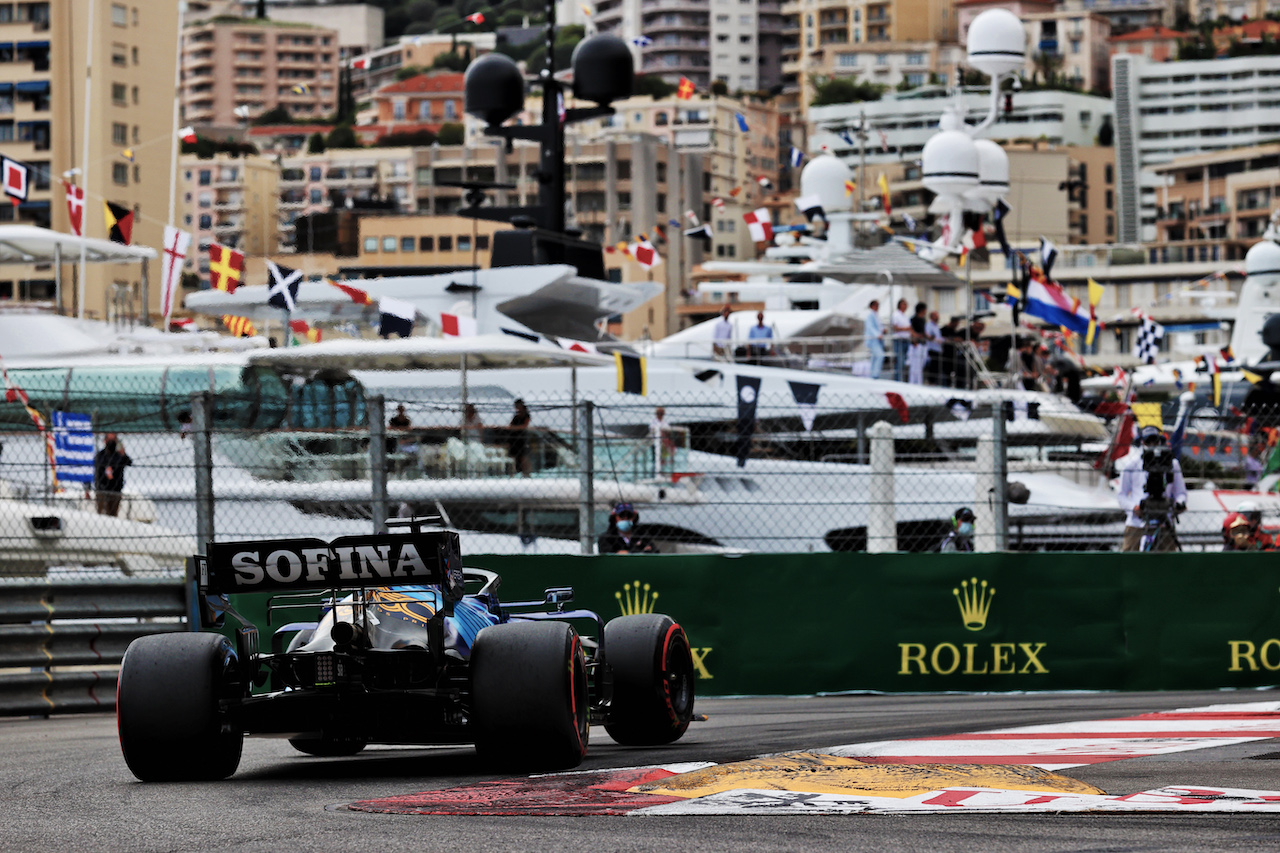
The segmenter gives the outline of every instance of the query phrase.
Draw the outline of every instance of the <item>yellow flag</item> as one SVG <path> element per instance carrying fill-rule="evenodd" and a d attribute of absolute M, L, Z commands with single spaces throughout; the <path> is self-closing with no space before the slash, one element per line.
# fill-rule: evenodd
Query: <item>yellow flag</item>
<path fill-rule="evenodd" d="M 1095 308 L 1099 305 L 1104 294 L 1104 287 L 1091 278 L 1089 278 L 1087 282 L 1089 302 L 1090 306 Z"/>
<path fill-rule="evenodd" d="M 1096 309 L 1102 299 L 1104 291 L 1103 287 L 1090 277 L 1087 282 L 1089 304 L 1091 309 L 1091 315 L 1085 339 L 1086 346 L 1092 346 L 1097 330 Z"/>
<path fill-rule="evenodd" d="M 1251 384 L 1256 384 L 1261 381 L 1263 377 L 1261 375 L 1245 370 L 1241 370 L 1243 377 Z"/>
<path fill-rule="evenodd" d="M 1152 426 L 1163 429 L 1163 422 L 1160 403 L 1132 403 L 1131 408 L 1139 427 Z"/>

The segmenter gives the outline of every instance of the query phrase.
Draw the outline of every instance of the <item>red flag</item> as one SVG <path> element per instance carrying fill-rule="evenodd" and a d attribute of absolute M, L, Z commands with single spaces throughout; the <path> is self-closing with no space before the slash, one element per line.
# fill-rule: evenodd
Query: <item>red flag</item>
<path fill-rule="evenodd" d="M 319 342 L 321 339 L 321 330 L 311 328 L 307 322 L 303 320 L 293 320 L 289 323 L 291 331 L 296 334 L 304 337 L 311 342 Z"/>
<path fill-rule="evenodd" d="M 676 95 L 678 99 L 687 100 L 692 99 L 696 91 L 696 86 L 692 81 L 685 77 L 681 77 L 677 89 Z"/>
<path fill-rule="evenodd" d="M 352 69 L 359 70 L 369 69 L 369 58 L 366 56 L 362 56 L 354 59 L 351 64 Z"/>
<path fill-rule="evenodd" d="M 474 24 L 479 25 L 483 24 L 485 20 L 485 16 L 481 13 L 478 12 L 471 15 L 466 16 L 466 20 Z"/>
<path fill-rule="evenodd" d="M 354 303 L 361 305 L 373 305 L 374 301 L 370 295 L 365 291 L 355 287 L 330 281 L 330 284 L 342 291 L 350 297 Z"/>
<path fill-rule="evenodd" d="M 73 234 L 77 236 L 83 236 L 84 190 L 80 187 L 64 181 L 70 224 Z"/>
<path fill-rule="evenodd" d="M 901 395 L 895 392 L 884 392 L 889 405 L 899 416 L 903 423 L 907 423 L 909 419 L 909 409 L 907 403 Z"/>

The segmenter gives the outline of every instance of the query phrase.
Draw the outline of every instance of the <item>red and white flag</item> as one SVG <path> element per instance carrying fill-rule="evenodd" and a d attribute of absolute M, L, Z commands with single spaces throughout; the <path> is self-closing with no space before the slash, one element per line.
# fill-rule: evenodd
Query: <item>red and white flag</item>
<path fill-rule="evenodd" d="M 569 351 L 593 354 L 599 353 L 598 347 L 592 343 L 563 338 L 557 340 L 561 347 Z"/>
<path fill-rule="evenodd" d="M 164 319 L 164 328 L 168 329 L 170 316 L 192 235 L 173 226 L 166 226 L 164 230 L 164 244 L 162 260 L 162 303 L 161 307 Z"/>
<path fill-rule="evenodd" d="M 24 163 L 5 156 L 0 159 L 0 172 L 2 176 L 3 190 L 11 199 L 15 206 L 27 200 L 28 190 L 28 166 Z"/>
<path fill-rule="evenodd" d="M 176 131 L 181 141 L 185 143 L 193 143 L 197 142 L 197 134 L 192 126 L 186 126 Z"/>
<path fill-rule="evenodd" d="M 725 208 L 725 204 L 722 198 L 716 196 L 712 201 L 713 206 L 715 206 L 717 210 L 723 212 Z"/>
<path fill-rule="evenodd" d="M 364 70 L 369 68 L 369 58 L 366 56 L 361 56 L 352 60 L 351 64 L 351 68 L 355 70 Z"/>
<path fill-rule="evenodd" d="M 641 234 L 637 238 L 631 250 L 633 258 L 642 266 L 647 269 L 651 269 L 661 263 L 661 259 L 655 248 L 645 235 Z"/>
<path fill-rule="evenodd" d="M 70 226 L 73 234 L 77 236 L 83 236 L 82 230 L 84 207 L 84 189 L 76 185 L 64 182 L 66 193 L 66 201 L 68 208 Z"/>
<path fill-rule="evenodd" d="M 481 13 L 478 12 L 471 15 L 466 16 L 465 20 L 477 25 L 483 24 L 485 20 L 485 16 Z"/>
<path fill-rule="evenodd" d="M 773 231 L 769 211 L 765 208 L 761 208 L 747 213 L 743 217 L 747 224 L 751 239 L 756 243 L 772 241 Z"/>
<path fill-rule="evenodd" d="M 441 332 L 448 337 L 466 337 L 475 336 L 478 332 L 477 321 L 470 316 L 441 313 Z"/>

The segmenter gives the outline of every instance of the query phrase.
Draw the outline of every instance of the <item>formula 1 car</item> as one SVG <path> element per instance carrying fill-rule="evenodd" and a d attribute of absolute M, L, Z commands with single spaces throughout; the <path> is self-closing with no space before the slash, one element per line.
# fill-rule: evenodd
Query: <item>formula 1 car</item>
<path fill-rule="evenodd" d="M 628 615 L 605 622 L 593 611 L 565 609 L 574 596 L 571 587 L 548 588 L 542 601 L 499 603 L 499 575 L 482 569 L 463 568 L 457 533 L 431 527 L 431 520 L 396 519 L 392 533 L 335 538 L 208 543 L 206 556 L 193 558 L 202 628 L 219 628 L 228 613 L 240 623 L 233 641 L 212 631 L 145 636 L 130 644 L 122 661 L 116 694 L 119 737 L 126 764 L 143 781 L 212 780 L 227 778 L 237 770 L 245 735 L 284 736 L 303 753 L 325 756 L 353 755 L 369 744 L 474 744 L 479 755 L 494 764 L 533 770 L 562 769 L 580 765 L 587 749 L 590 724 L 601 724 L 614 740 L 627 746 L 673 743 L 684 734 L 693 716 L 694 674 L 688 639 L 679 624 L 661 614 Z M 305 610 L 317 621 L 288 622 L 274 632 L 269 653 L 259 650 L 257 628 L 234 611 L 228 596 L 232 593 L 272 592 L 267 615 Z"/>

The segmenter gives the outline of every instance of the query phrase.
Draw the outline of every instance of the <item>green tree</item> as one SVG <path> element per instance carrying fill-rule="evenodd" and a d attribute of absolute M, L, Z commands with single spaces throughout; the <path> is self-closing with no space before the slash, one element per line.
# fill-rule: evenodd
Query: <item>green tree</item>
<path fill-rule="evenodd" d="M 718 79 L 711 83 L 710 91 L 713 95 L 724 96 L 729 94 L 728 84 L 722 80 Z"/>
<path fill-rule="evenodd" d="M 438 140 L 437 134 L 425 128 L 417 131 L 392 133 L 380 137 L 376 143 L 376 147 L 422 147 L 430 145 Z"/>
<path fill-rule="evenodd" d="M 293 123 L 293 118 L 287 108 L 282 105 L 277 106 L 265 111 L 253 119 L 251 123 L 256 126 L 263 126 L 279 124 L 289 124 Z"/>
<path fill-rule="evenodd" d="M 318 154 L 323 153 L 326 149 L 326 141 L 324 135 L 317 131 L 308 138 L 307 149 L 307 154 Z"/>
<path fill-rule="evenodd" d="M 516 9 L 509 9 L 501 13 L 496 20 L 499 27 L 522 27 L 525 14 L 522 10 Z"/>
<path fill-rule="evenodd" d="M 433 62 L 431 68 L 434 69 L 445 69 L 457 72 L 465 72 L 470 62 L 469 57 L 463 52 L 453 52 L 451 51 L 438 55 Z"/>
<path fill-rule="evenodd" d="M 815 95 L 810 105 L 818 106 L 880 100 L 886 87 L 882 85 L 868 82 L 858 82 L 851 78 L 840 77 L 818 82 L 815 88 Z"/>
<path fill-rule="evenodd" d="M 424 73 L 424 69 L 420 66 L 414 65 L 402 66 L 402 67 L 396 71 L 395 78 L 397 82 L 406 80 Z"/>
<path fill-rule="evenodd" d="M 1056 53 L 1050 53 L 1039 51 L 1033 55 L 1033 81 L 1038 79 L 1045 88 L 1051 88 L 1057 85 L 1065 62 L 1064 57 Z"/>
<path fill-rule="evenodd" d="M 363 147 L 350 125 L 343 124 L 334 128 L 329 134 L 327 140 L 327 144 L 328 148 L 358 148 Z"/>
<path fill-rule="evenodd" d="M 442 124 L 438 134 L 438 140 L 441 145 L 460 145 L 464 143 L 465 139 L 465 132 L 464 125 L 460 123 L 449 122 Z"/>
<path fill-rule="evenodd" d="M 586 34 L 582 25 L 569 25 L 557 29 L 555 43 L 555 58 L 557 71 L 569 68 L 573 50 Z M 536 46 L 527 56 L 527 68 L 531 71 L 541 70 L 545 65 L 545 42 L 541 40 L 535 40 Z"/>
<path fill-rule="evenodd" d="M 655 100 L 659 100 L 669 97 L 676 91 L 676 87 L 670 84 L 657 75 L 642 74 L 634 77 L 634 92 L 636 96 L 648 95 Z"/>

